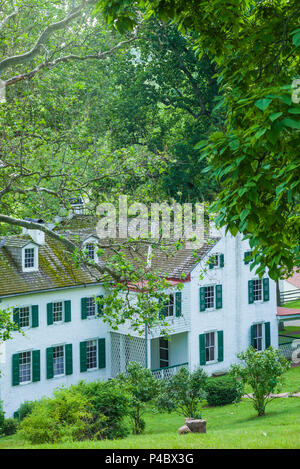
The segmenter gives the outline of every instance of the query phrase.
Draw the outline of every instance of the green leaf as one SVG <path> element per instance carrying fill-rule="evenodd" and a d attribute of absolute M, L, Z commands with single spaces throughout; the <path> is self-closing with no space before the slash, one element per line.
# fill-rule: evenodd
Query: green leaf
<path fill-rule="evenodd" d="M 264 98 L 259 100 L 258 99 L 255 103 L 255 106 L 261 110 L 264 111 L 266 110 L 272 101 L 272 99 Z"/>
<path fill-rule="evenodd" d="M 287 118 L 286 118 L 282 120 L 282 124 L 283 124 L 287 127 L 294 129 L 299 129 L 300 131 L 300 121 L 297 121 L 293 119 Z"/>

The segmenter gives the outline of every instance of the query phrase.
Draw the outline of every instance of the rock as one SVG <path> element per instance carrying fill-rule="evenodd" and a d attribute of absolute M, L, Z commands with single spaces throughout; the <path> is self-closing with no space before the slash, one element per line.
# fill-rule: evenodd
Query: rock
<path fill-rule="evenodd" d="M 185 425 L 181 426 L 178 430 L 178 434 L 180 435 L 184 434 L 191 433 L 191 431 L 187 425 Z"/>
<path fill-rule="evenodd" d="M 206 421 L 207 420 L 185 418 L 185 425 L 189 428 L 191 432 L 196 433 L 206 433 Z"/>

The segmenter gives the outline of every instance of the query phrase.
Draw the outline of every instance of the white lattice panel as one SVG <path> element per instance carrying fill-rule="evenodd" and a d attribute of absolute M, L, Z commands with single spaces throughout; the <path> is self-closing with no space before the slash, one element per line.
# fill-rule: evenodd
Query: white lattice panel
<path fill-rule="evenodd" d="M 111 343 L 112 377 L 116 377 L 120 373 L 126 372 L 129 361 L 134 361 L 139 363 L 145 366 L 145 339 L 138 337 L 131 337 L 127 335 L 111 332 Z"/>

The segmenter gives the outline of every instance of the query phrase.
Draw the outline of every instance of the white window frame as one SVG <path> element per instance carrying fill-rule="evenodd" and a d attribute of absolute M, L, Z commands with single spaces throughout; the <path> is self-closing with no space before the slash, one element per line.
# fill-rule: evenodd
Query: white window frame
<path fill-rule="evenodd" d="M 93 245 L 94 247 L 94 258 L 90 260 L 92 260 L 97 263 L 98 261 L 97 248 L 98 250 L 98 241 L 97 239 L 93 237 L 90 237 L 84 241 L 83 247 L 83 251 L 85 251 L 86 250 L 88 245 Z"/>
<path fill-rule="evenodd" d="M 220 268 L 220 257 L 221 253 L 214 253 L 209 256 L 209 262 L 210 264 L 210 259 L 214 258 L 214 262 L 218 262 L 217 263 L 216 265 L 213 265 L 213 268 L 210 270 L 213 270 L 219 268 Z"/>
<path fill-rule="evenodd" d="M 166 302 L 164 306 L 165 308 L 165 318 L 174 318 L 175 316 L 175 307 L 176 309 L 175 300 L 175 293 L 173 292 L 169 293 L 167 293 L 168 297 L 168 302 Z M 172 314 L 168 314 L 169 310 L 171 310 L 171 308 L 173 312 Z M 171 301 L 171 297 L 173 298 L 173 302 Z"/>
<path fill-rule="evenodd" d="M 88 358 L 87 354 L 86 357 L 87 371 L 89 372 L 93 371 L 98 370 L 98 339 L 96 338 L 92 338 L 94 339 L 90 339 L 86 340 L 86 353 L 88 353 L 87 348 L 88 347 L 87 344 L 89 342 L 96 342 L 96 366 L 92 368 L 88 368 Z"/>
<path fill-rule="evenodd" d="M 212 360 L 206 360 L 206 365 L 209 364 L 213 364 L 217 362 L 218 346 L 218 337 L 217 330 L 210 330 L 204 332 L 205 336 L 205 360 L 206 358 L 206 349 L 208 348 L 212 348 L 213 346 L 214 352 L 214 359 Z M 206 346 L 206 336 L 209 334 L 213 334 L 214 336 L 214 345 L 212 346 Z"/>
<path fill-rule="evenodd" d="M 17 352 L 19 356 L 19 383 L 20 385 L 24 385 L 32 383 L 32 350 L 25 350 L 18 352 Z M 20 373 L 21 368 L 20 359 L 20 355 L 26 353 L 30 353 L 30 380 L 25 381 L 21 381 L 20 379 L 21 371 Z"/>
<path fill-rule="evenodd" d="M 213 290 L 213 306 L 210 307 L 206 307 L 206 300 L 205 303 L 205 311 L 212 311 L 216 309 L 216 286 L 215 284 L 211 284 L 209 285 L 204 285 L 204 288 L 212 288 Z M 205 291 L 205 300 L 206 298 L 206 289 Z"/>
<path fill-rule="evenodd" d="M 65 318 L 65 301 L 63 300 L 57 300 L 52 302 L 53 308 L 52 312 L 53 316 L 53 324 L 60 324 L 64 322 Z M 54 305 L 58 303 L 62 303 L 62 319 L 58 321 L 55 321 L 54 318 Z"/>
<path fill-rule="evenodd" d="M 86 305 L 86 319 L 93 319 L 97 317 L 97 302 L 95 297 L 93 296 L 89 297 L 86 297 L 87 302 Z M 94 300 L 94 314 L 92 315 L 88 315 L 88 308 L 89 308 L 88 304 L 88 300 Z"/>
<path fill-rule="evenodd" d="M 263 279 L 254 278 L 252 279 L 253 283 L 253 302 L 255 303 L 259 303 L 263 302 Z M 259 299 L 255 299 L 254 284 L 254 282 L 258 282 L 256 281 L 260 282 L 261 288 L 261 298 Z"/>
<path fill-rule="evenodd" d="M 66 359 L 65 348 L 65 344 L 60 344 L 52 346 L 53 352 L 53 378 L 59 378 L 65 376 L 66 368 L 66 362 L 65 364 Z M 59 347 L 62 347 L 63 351 L 63 373 L 59 374 L 55 374 L 54 371 L 54 349 Z"/>
<path fill-rule="evenodd" d="M 28 244 L 22 248 L 22 271 L 25 272 L 33 272 L 38 271 L 39 266 L 38 261 L 38 247 L 34 244 L 30 243 Z M 34 266 L 30 267 L 25 267 L 25 251 L 28 249 L 33 249 L 34 251 Z"/>
<path fill-rule="evenodd" d="M 265 350 L 265 340 L 264 325 L 265 323 L 263 322 L 253 323 L 254 330 L 255 332 L 255 327 L 260 326 L 261 326 L 261 336 L 254 336 L 253 339 L 255 343 L 255 340 L 261 339 L 261 349 L 258 349 L 254 347 L 256 351 L 261 351 Z"/>
<path fill-rule="evenodd" d="M 32 305 L 23 305 L 18 307 L 19 313 L 19 325 L 22 330 L 26 330 L 31 328 L 32 326 Z M 21 326 L 21 309 L 26 309 L 24 308 L 29 308 L 29 325 L 27 326 Z"/>

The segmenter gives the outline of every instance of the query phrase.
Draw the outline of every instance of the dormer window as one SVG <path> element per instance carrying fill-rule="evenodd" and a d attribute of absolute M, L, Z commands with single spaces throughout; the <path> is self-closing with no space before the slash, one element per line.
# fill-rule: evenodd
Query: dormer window
<path fill-rule="evenodd" d="M 86 252 L 88 257 L 92 260 L 95 260 L 95 245 L 93 244 L 87 244 L 85 247 Z"/>
<path fill-rule="evenodd" d="M 35 245 L 31 244 L 26 246 L 22 249 L 22 268 L 23 272 L 30 272 L 37 271 L 38 269 L 38 247 Z"/>
<path fill-rule="evenodd" d="M 28 248 L 24 250 L 24 267 L 25 269 L 30 268 L 34 268 L 35 263 L 34 254 L 34 248 Z"/>

